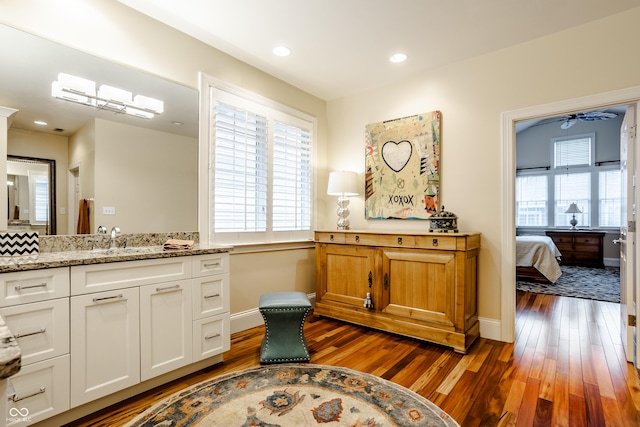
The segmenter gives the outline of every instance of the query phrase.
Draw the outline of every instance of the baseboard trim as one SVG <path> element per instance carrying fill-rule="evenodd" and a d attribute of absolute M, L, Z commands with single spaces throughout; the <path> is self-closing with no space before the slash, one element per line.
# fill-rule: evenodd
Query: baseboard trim
<path fill-rule="evenodd" d="M 499 341 L 503 341 L 501 334 L 502 326 L 502 322 L 497 319 L 485 318 L 479 317 L 480 329 L 480 337 Z"/>
<path fill-rule="evenodd" d="M 616 258 L 604 258 L 603 260 L 605 267 L 615 267 L 619 268 L 620 266 L 620 258 L 618 257 Z"/>
<path fill-rule="evenodd" d="M 259 311 L 258 307 L 248 310 L 236 313 L 230 315 L 230 330 L 231 334 L 239 332 L 263 325 L 264 321 Z M 312 306 L 315 304 L 315 293 L 307 294 Z"/>

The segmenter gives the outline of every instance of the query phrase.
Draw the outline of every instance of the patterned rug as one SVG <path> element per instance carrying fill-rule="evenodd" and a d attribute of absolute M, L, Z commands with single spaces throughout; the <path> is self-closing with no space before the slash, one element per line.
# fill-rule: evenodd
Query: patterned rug
<path fill-rule="evenodd" d="M 619 268 L 604 268 L 606 269 L 572 266 L 561 266 L 562 274 L 556 283 L 548 284 L 532 282 L 516 281 L 516 290 L 572 297 L 620 303 L 620 273 Z"/>
<path fill-rule="evenodd" d="M 403 387 L 378 377 L 344 368 L 309 364 L 284 364 L 257 368 L 229 374 L 198 384 L 173 395 L 141 414 L 129 423 L 128 427 L 153 426 L 157 427 L 210 426 L 236 427 L 240 426 L 285 427 L 326 426 L 372 427 L 391 426 L 459 426 L 451 417 L 430 401 Z"/>

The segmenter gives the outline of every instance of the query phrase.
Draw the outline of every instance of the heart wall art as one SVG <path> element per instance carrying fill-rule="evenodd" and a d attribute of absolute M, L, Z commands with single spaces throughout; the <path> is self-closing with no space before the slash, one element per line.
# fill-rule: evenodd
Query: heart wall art
<path fill-rule="evenodd" d="M 441 111 L 434 111 L 423 114 L 366 125 L 365 182 L 365 219 L 426 219 L 438 212 L 440 179 L 439 165 L 441 142 Z"/>

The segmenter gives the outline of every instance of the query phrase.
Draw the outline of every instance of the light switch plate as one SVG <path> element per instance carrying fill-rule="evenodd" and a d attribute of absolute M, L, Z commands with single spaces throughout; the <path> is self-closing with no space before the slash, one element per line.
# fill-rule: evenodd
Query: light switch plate
<path fill-rule="evenodd" d="M 115 215 L 115 207 L 103 207 L 103 214 L 106 215 Z"/>

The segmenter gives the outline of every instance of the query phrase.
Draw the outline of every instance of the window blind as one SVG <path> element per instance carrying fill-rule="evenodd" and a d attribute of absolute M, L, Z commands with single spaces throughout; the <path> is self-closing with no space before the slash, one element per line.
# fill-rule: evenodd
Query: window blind
<path fill-rule="evenodd" d="M 610 170 L 600 171 L 598 179 L 599 183 L 599 227 L 621 227 L 622 192 L 621 173 L 619 169 Z"/>
<path fill-rule="evenodd" d="M 562 167 L 581 166 L 587 166 L 591 165 L 591 137 L 581 137 L 573 139 L 556 140 L 554 144 L 554 164 L 556 168 Z"/>
<path fill-rule="evenodd" d="M 548 226 L 548 179 L 547 175 L 526 175 L 526 176 L 516 176 L 516 226 L 524 227 L 525 226 Z"/>

